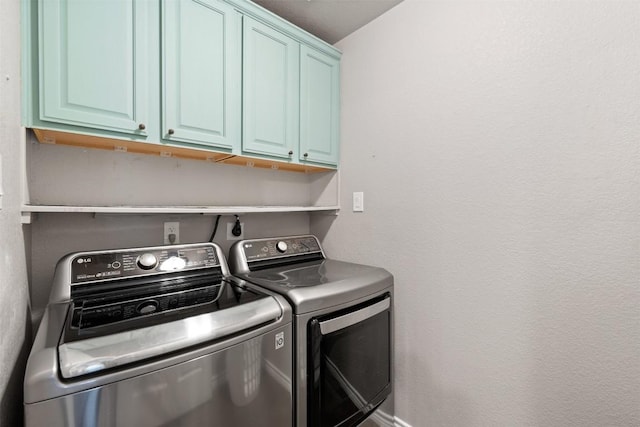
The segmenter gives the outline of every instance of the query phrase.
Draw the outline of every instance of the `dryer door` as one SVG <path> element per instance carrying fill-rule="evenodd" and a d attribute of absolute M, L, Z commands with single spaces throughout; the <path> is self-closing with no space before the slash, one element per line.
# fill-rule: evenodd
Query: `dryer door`
<path fill-rule="evenodd" d="M 356 426 L 378 407 L 391 392 L 391 352 L 390 341 L 391 311 L 391 299 L 389 294 L 354 307 L 325 316 L 312 319 L 309 323 L 308 374 L 309 393 L 308 400 L 308 427 Z"/>

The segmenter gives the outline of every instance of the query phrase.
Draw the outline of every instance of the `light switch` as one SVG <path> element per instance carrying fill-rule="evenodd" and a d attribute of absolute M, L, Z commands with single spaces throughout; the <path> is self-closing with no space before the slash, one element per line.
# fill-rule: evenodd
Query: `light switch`
<path fill-rule="evenodd" d="M 353 212 L 363 212 L 364 210 L 364 193 L 362 192 L 354 192 L 353 195 Z"/>

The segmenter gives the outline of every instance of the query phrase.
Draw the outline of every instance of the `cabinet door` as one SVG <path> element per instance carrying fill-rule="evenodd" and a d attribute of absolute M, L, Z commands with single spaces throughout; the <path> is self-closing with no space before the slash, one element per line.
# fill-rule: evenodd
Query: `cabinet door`
<path fill-rule="evenodd" d="M 282 158 L 297 158 L 299 136 L 298 132 L 299 128 L 299 43 L 285 35 L 248 17 L 244 17 L 243 24 L 243 152 L 245 152 Z"/>
<path fill-rule="evenodd" d="M 168 140 L 198 144 L 228 149 L 240 146 L 241 118 L 241 15 L 227 4 L 217 0 L 164 0 L 163 4 L 163 46 L 162 55 L 163 77 L 163 120 L 162 137 Z"/>
<path fill-rule="evenodd" d="M 339 60 L 304 45 L 301 48 L 300 84 L 300 160 L 337 165 L 339 154 L 339 135 L 340 81 Z"/>
<path fill-rule="evenodd" d="M 148 65 L 146 39 L 150 30 L 146 10 L 150 2 L 129 0 L 95 0 L 91 1 L 73 0 L 41 0 L 39 4 L 40 100 L 40 120 L 90 127 L 145 136 L 148 123 L 148 110 L 147 87 Z"/>

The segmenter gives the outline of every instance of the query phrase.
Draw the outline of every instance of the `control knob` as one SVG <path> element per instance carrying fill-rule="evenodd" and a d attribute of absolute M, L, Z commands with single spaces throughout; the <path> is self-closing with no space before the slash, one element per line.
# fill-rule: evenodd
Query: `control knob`
<path fill-rule="evenodd" d="M 276 248 L 278 252 L 282 253 L 286 252 L 288 247 L 286 242 L 282 241 L 278 241 L 276 245 Z"/>
<path fill-rule="evenodd" d="M 150 270 L 157 266 L 158 262 L 158 261 L 155 255 L 151 253 L 147 253 L 140 255 L 137 260 L 137 266 L 142 269 L 145 270 Z"/>

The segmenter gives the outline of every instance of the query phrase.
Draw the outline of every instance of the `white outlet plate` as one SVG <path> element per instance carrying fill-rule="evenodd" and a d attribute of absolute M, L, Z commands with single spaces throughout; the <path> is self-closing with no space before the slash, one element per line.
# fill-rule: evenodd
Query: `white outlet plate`
<path fill-rule="evenodd" d="M 177 244 L 180 242 L 179 237 L 179 222 L 164 222 L 164 244 Z M 175 235 L 175 241 L 171 242 L 168 235 L 173 234 Z"/>
<path fill-rule="evenodd" d="M 235 220 L 234 222 L 227 223 L 227 240 L 240 240 L 244 239 L 244 234 L 245 226 L 243 222 L 239 223 L 241 224 L 242 231 L 240 235 L 241 236 L 234 236 L 232 233 L 233 228 L 235 224 Z"/>

